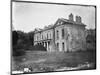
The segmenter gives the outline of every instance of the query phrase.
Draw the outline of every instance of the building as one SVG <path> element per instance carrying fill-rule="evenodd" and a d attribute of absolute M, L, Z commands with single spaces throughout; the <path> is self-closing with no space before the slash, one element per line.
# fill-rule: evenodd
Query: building
<path fill-rule="evenodd" d="M 45 48 L 46 46 L 47 51 L 72 51 L 81 50 L 85 50 L 86 40 L 85 31 L 85 27 L 86 25 L 82 23 L 82 20 L 80 16 L 76 16 L 75 18 L 75 22 L 74 19 L 74 17 L 72 13 L 69 15 L 69 19 L 60 18 L 56 21 L 54 25 L 48 25 L 50 26 L 43 28 L 45 29 L 35 29 L 34 38 L 34 45 L 38 44 L 38 45 L 40 44 L 44 46 Z"/>

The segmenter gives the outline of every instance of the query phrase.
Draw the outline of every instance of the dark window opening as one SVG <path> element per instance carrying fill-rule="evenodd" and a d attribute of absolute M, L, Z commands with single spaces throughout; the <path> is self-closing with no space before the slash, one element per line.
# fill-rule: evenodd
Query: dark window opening
<path fill-rule="evenodd" d="M 57 29 L 57 39 L 59 39 L 59 31 Z"/>
<path fill-rule="evenodd" d="M 64 50 L 65 45 L 64 47 L 64 41 L 62 44 L 62 49 L 64 52 L 65 48 Z"/>
<path fill-rule="evenodd" d="M 64 38 L 64 29 L 62 29 L 62 38 Z"/>
<path fill-rule="evenodd" d="M 57 43 L 57 50 L 59 50 L 59 43 Z"/>

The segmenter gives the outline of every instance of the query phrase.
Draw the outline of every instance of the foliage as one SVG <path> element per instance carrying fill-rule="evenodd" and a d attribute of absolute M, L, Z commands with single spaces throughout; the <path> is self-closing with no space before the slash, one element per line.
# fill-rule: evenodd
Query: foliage
<path fill-rule="evenodd" d="M 87 49 L 88 50 L 96 50 L 96 29 L 92 29 L 88 30 L 88 35 L 86 37 Z"/>
<path fill-rule="evenodd" d="M 35 45 L 34 48 L 34 52 L 35 50 L 38 51 L 36 50 L 41 51 L 46 51 L 46 48 L 42 46 L 44 45 Z"/>
<path fill-rule="evenodd" d="M 96 41 L 96 37 L 93 35 L 87 35 L 86 40 L 88 43 L 95 43 Z"/>
<path fill-rule="evenodd" d="M 23 49 L 25 45 L 23 44 L 23 40 L 21 39 L 24 39 L 24 33 L 19 31 L 12 31 L 12 55 L 15 56 L 21 56 L 25 54 L 25 51 Z"/>
<path fill-rule="evenodd" d="M 96 43 L 96 29 L 91 29 L 87 30 L 86 42 L 89 43 Z"/>
<path fill-rule="evenodd" d="M 12 34 L 12 44 L 13 46 L 17 44 L 18 38 L 18 33 L 15 31 L 13 31 Z"/>
<path fill-rule="evenodd" d="M 46 51 L 46 48 L 41 45 L 35 45 L 35 47 L 33 41 L 34 43 L 34 31 L 27 33 L 22 32 L 24 31 L 12 31 L 12 40 L 13 44 L 12 42 L 13 50 L 13 55 L 17 56 L 24 55 L 26 50 L 30 50 L 37 51 L 35 50 L 42 51 Z"/>

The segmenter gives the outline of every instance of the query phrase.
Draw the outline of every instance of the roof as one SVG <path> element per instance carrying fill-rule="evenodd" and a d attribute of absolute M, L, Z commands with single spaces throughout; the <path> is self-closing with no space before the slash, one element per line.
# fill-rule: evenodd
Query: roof
<path fill-rule="evenodd" d="M 53 24 L 51 25 L 45 26 L 43 29 L 35 30 L 35 33 L 40 32 L 51 29 L 55 26 Z"/>
<path fill-rule="evenodd" d="M 57 22 L 61 21 L 71 24 L 80 25 L 87 26 L 85 24 L 73 21 L 63 18 L 59 18 L 56 22 L 55 24 L 56 26 Z"/>
<path fill-rule="evenodd" d="M 42 29 L 38 29 L 38 31 L 36 28 L 35 33 L 40 32 L 51 29 L 57 26 L 57 23 L 60 22 L 62 21 L 67 23 L 72 24 L 83 26 L 87 26 L 85 24 L 73 21 L 63 18 L 59 18 L 56 22 L 55 24 L 53 24 L 46 26 Z"/>

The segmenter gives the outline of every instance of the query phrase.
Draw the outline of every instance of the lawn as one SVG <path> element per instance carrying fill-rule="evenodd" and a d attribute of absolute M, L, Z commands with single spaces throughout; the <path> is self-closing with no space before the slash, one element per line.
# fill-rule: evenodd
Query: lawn
<path fill-rule="evenodd" d="M 38 51 L 28 51 L 27 50 L 26 55 L 13 58 L 12 66 L 12 70 L 23 70 L 25 68 L 31 68 L 32 72 L 45 72 L 52 71 L 56 71 L 60 69 L 65 70 L 61 68 L 71 67 L 74 68 L 82 64 L 84 64 L 91 63 L 92 65 L 91 67 L 79 68 L 82 69 L 94 69 L 95 67 L 95 59 L 96 61 L 95 56 L 95 51 L 91 51 L 75 52 L 67 52 L 69 53 L 65 52 L 54 52 Z"/>

